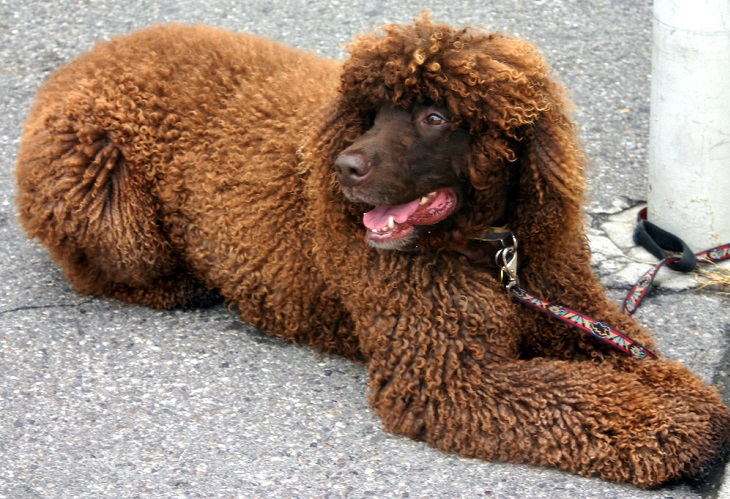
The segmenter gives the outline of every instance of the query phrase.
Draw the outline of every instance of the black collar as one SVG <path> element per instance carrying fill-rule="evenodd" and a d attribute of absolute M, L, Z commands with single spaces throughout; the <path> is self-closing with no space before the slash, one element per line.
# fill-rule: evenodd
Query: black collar
<path fill-rule="evenodd" d="M 471 240 L 486 242 L 500 242 L 508 238 L 513 234 L 507 225 L 497 227 L 488 227 L 485 231 L 480 234 L 476 236 L 471 238 Z"/>

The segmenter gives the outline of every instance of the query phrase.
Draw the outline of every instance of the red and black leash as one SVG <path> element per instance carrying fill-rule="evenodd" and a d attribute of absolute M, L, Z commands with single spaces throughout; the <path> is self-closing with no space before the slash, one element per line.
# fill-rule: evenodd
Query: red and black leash
<path fill-rule="evenodd" d="M 563 305 L 544 300 L 520 287 L 517 273 L 518 267 L 517 238 L 510 232 L 501 232 L 498 237 L 490 239 L 502 241 L 502 249 L 496 254 L 496 261 L 501 271 L 501 279 L 506 288 L 516 300 L 587 333 L 626 354 L 639 359 L 656 359 L 657 355 L 627 335 L 605 323 Z M 687 272 L 694 270 L 698 263 L 708 263 L 730 259 L 730 244 L 715 247 L 696 254 L 692 253 L 687 244 L 676 236 L 660 228 L 646 220 L 646 211 L 642 210 L 634 237 L 635 242 L 644 247 L 659 259 L 659 263 L 643 275 L 629 293 L 624 302 L 623 311 L 629 315 L 633 314 L 651 287 L 656 274 L 664 266 L 678 271 Z"/>
<path fill-rule="evenodd" d="M 650 289 L 659 270 L 665 265 L 672 270 L 683 272 L 693 271 L 699 263 L 711 263 L 730 259 L 730 243 L 705 250 L 695 254 L 691 251 L 686 243 L 676 236 L 662 229 L 646 220 L 646 208 L 640 211 L 636 229 L 634 233 L 634 241 L 660 260 L 656 265 L 643 274 L 629 292 L 623 303 L 623 312 L 631 316 L 635 312 Z"/>
<path fill-rule="evenodd" d="M 517 272 L 518 263 L 517 256 L 517 239 L 511 234 L 511 241 L 502 238 L 503 247 L 496 255 L 497 264 L 500 268 L 502 273 L 501 277 L 506 288 L 517 301 L 538 310 L 543 313 L 575 327 L 580 330 L 591 335 L 618 350 L 637 359 L 657 359 L 656 354 L 628 336 L 607 324 L 562 305 L 544 300 L 520 287 Z"/>
<path fill-rule="evenodd" d="M 614 348 L 638 359 L 656 359 L 657 355 L 627 335 L 605 323 L 564 306 L 543 300 L 515 285 L 511 290 L 513 297 L 520 302 L 541 311 L 577 328 L 608 344 Z"/>

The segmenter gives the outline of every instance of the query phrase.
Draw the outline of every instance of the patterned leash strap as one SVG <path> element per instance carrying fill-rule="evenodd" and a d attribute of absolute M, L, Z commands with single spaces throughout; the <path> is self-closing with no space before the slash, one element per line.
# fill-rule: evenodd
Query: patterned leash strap
<path fill-rule="evenodd" d="M 520 287 L 517 272 L 518 267 L 517 240 L 510 232 L 511 242 L 507 242 L 508 238 L 502 239 L 503 248 L 496 254 L 496 261 L 501 271 L 501 279 L 507 289 L 517 301 L 538 310 L 543 313 L 575 327 L 606 343 L 621 352 L 639 359 L 654 359 L 658 357 L 645 347 L 625 334 L 606 324 L 591 317 L 559 304 L 553 303 L 542 299 Z"/>
<path fill-rule="evenodd" d="M 674 271 L 689 272 L 694 270 L 698 263 L 710 263 L 730 259 L 730 244 L 723 245 L 694 254 L 685 242 L 676 236 L 660 228 L 646 220 L 646 209 L 640 212 L 637 226 L 634 235 L 634 240 L 638 245 L 642 246 L 661 261 L 642 275 L 626 296 L 622 308 L 624 313 L 631 315 L 637 310 L 643 299 L 650 290 L 657 274 L 662 267 L 666 266 Z M 671 256 L 668 252 L 676 253 Z"/>
<path fill-rule="evenodd" d="M 681 257 L 669 257 L 664 259 L 642 275 L 626 296 L 623 305 L 623 312 L 631 316 L 639 307 L 643 299 L 650 290 L 657 274 L 662 267 L 679 261 Z M 711 263 L 730 259 L 730 243 L 710 249 L 694 254 L 698 263 Z"/>
<path fill-rule="evenodd" d="M 516 285 L 510 291 L 516 300 L 540 311 L 589 334 L 622 352 L 638 359 L 655 359 L 658 357 L 645 347 L 625 334 L 604 323 L 593 318 L 564 306 L 541 299 Z"/>

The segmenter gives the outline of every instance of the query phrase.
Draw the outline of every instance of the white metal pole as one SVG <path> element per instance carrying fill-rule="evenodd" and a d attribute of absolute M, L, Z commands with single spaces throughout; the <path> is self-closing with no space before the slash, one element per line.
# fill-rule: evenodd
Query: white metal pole
<path fill-rule="evenodd" d="M 651 221 L 682 238 L 696 251 L 730 242 L 730 0 L 654 0 L 652 80 L 650 135 L 648 213 Z"/>

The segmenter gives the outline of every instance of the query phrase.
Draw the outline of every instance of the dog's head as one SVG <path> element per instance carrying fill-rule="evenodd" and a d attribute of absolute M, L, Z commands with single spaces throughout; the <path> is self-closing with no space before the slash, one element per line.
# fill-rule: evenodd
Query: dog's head
<path fill-rule="evenodd" d="M 421 234 L 444 222 L 457 212 L 466 196 L 468 183 L 464 171 L 471 145 L 471 138 L 468 130 L 451 120 L 447 108 L 431 104 L 417 104 L 407 109 L 398 108 L 387 102 L 378 108 L 369 128 L 340 154 L 335 162 L 342 192 L 348 200 L 367 206 L 363 219 L 368 241 L 374 246 L 382 248 L 405 248 L 421 239 Z"/>
<path fill-rule="evenodd" d="M 388 25 L 376 33 L 359 37 L 349 46 L 350 58 L 344 63 L 338 102 L 323 139 L 329 155 L 335 189 L 346 201 L 350 215 L 365 227 L 370 243 L 380 248 L 460 248 L 492 226 L 508 223 L 520 238 L 544 242 L 556 238 L 565 227 L 564 220 L 577 219 L 584 190 L 582 152 L 577 143 L 575 128 L 569 119 L 563 89 L 550 78 L 546 63 L 531 44 L 519 39 L 431 23 L 427 15 L 410 25 Z"/>

